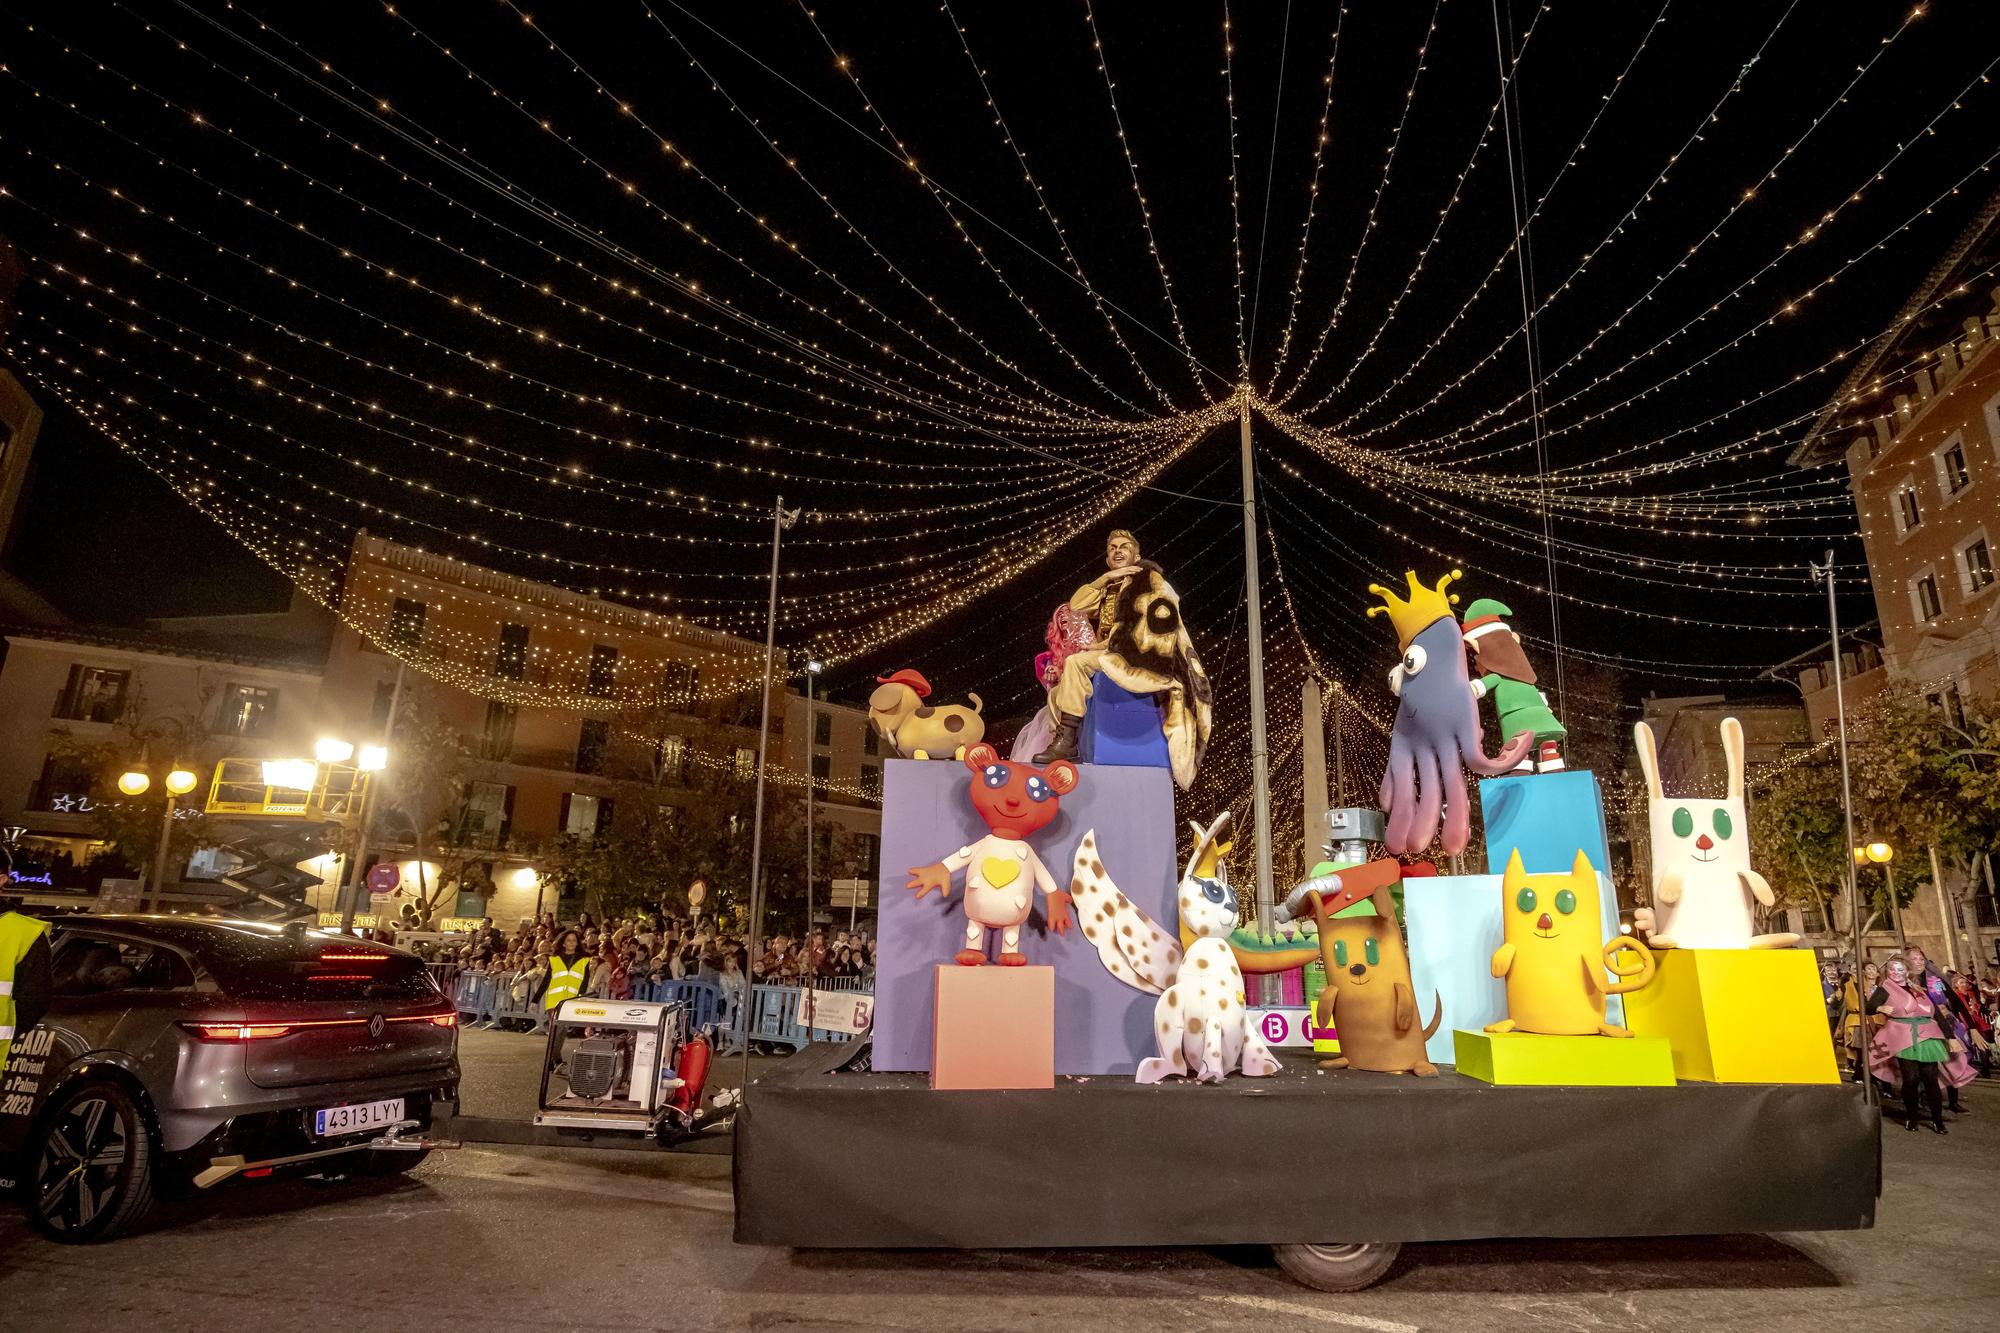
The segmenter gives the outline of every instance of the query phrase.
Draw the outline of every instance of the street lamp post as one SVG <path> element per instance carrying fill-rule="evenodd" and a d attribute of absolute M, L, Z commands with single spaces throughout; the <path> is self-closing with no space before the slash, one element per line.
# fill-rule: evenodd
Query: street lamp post
<path fill-rule="evenodd" d="M 1893 861 L 1896 851 L 1890 844 L 1877 840 L 1864 845 L 1856 845 L 1853 850 L 1854 860 L 1857 866 L 1866 861 L 1883 867 L 1892 921 L 1897 934 L 1899 949 L 1906 947 L 1904 928 L 1897 900 L 1893 875 Z"/>
<path fill-rule="evenodd" d="M 805 947 L 808 984 L 816 971 L 812 937 L 814 928 L 813 895 L 815 872 L 815 850 L 813 825 L 817 783 L 814 762 L 816 755 L 816 736 L 814 690 L 815 679 L 823 670 L 823 664 L 814 658 L 805 664 L 806 710 L 807 790 L 805 812 L 806 868 L 806 914 Z"/>
<path fill-rule="evenodd" d="M 388 715 L 384 722 L 381 745 L 362 747 L 357 766 L 371 775 L 364 801 L 359 834 L 341 893 L 342 931 L 351 934 L 368 846 L 371 839 L 377 804 L 375 790 L 381 771 L 386 767 L 388 751 L 404 691 L 406 665 L 399 660 Z"/>
<path fill-rule="evenodd" d="M 146 890 L 145 911 L 157 912 L 162 904 L 174 822 L 180 796 L 192 790 L 197 782 L 197 776 L 191 771 L 175 764 L 164 777 L 163 782 L 166 792 L 160 836 L 151 877 Z M 121 775 L 117 784 L 121 792 L 129 796 L 141 796 L 151 785 L 150 775 L 136 768 Z"/>

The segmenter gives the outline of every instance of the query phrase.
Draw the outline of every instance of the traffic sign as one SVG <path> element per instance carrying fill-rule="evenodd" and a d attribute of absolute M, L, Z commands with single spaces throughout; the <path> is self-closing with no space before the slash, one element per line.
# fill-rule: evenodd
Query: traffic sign
<path fill-rule="evenodd" d="M 688 893 L 688 900 L 691 907 L 697 907 L 704 901 L 707 887 L 705 881 L 698 879 L 689 886 Z"/>
<path fill-rule="evenodd" d="M 371 867 L 367 874 L 367 883 L 371 894 L 382 895 L 395 893 L 400 884 L 400 868 L 395 862 L 382 862 Z"/>
<path fill-rule="evenodd" d="M 836 907 L 840 906 L 863 907 L 871 905 L 875 882 L 867 879 L 832 879 L 830 886 L 829 906 Z"/>

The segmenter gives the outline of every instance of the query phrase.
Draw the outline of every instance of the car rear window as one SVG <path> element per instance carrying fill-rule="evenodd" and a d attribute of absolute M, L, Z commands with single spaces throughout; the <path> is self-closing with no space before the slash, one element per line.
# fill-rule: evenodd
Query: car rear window
<path fill-rule="evenodd" d="M 219 930 L 203 941 L 201 958 L 230 997 L 247 1001 L 374 1000 L 419 999 L 440 994 L 423 962 L 414 956 L 348 937 L 316 931 L 231 930 Z"/>

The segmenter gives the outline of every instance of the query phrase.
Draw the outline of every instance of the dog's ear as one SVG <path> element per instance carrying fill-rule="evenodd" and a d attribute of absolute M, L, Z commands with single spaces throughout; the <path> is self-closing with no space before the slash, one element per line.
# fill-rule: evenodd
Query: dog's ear
<path fill-rule="evenodd" d="M 1375 890 L 1370 900 L 1378 917 L 1382 918 L 1387 924 L 1386 928 L 1389 933 L 1394 933 L 1396 918 L 1395 902 L 1389 885 L 1385 884 Z"/>
<path fill-rule="evenodd" d="M 891 684 L 883 684 L 871 693 L 869 700 L 869 710 L 879 712 L 891 712 L 895 710 L 902 694 L 902 687 Z"/>
<path fill-rule="evenodd" d="M 981 742 L 968 748 L 964 758 L 964 763 L 967 768 L 975 773 L 979 772 L 989 765 L 998 762 L 999 756 L 992 745 Z"/>
<path fill-rule="evenodd" d="M 1080 780 L 1080 774 L 1075 765 L 1066 760 L 1056 760 L 1043 768 L 1044 778 L 1058 796 L 1066 795 L 1075 790 Z"/>

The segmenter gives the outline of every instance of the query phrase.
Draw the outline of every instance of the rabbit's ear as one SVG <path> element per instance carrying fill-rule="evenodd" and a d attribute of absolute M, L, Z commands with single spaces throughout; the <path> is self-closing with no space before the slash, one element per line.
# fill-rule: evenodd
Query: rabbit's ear
<path fill-rule="evenodd" d="M 1727 762 L 1728 777 L 1727 798 L 1740 799 L 1744 794 L 1745 754 L 1743 733 L 1739 720 L 1733 717 L 1726 717 L 1719 725 Z"/>
<path fill-rule="evenodd" d="M 1635 725 L 1634 734 L 1640 764 L 1645 778 L 1650 799 L 1665 799 L 1659 773 L 1655 738 L 1651 729 L 1643 720 Z"/>

